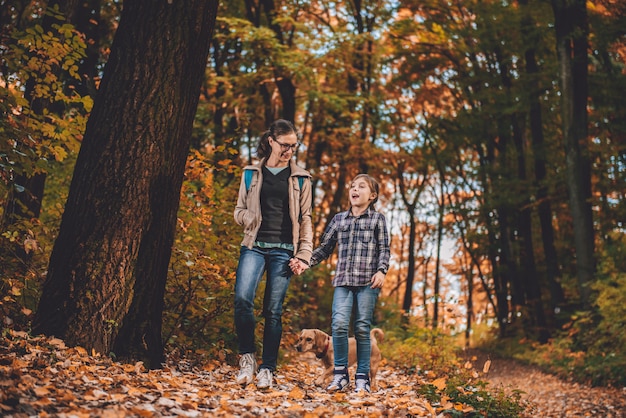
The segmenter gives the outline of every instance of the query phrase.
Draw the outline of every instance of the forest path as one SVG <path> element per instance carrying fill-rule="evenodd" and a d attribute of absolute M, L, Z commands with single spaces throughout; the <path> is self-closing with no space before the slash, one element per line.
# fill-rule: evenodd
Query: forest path
<path fill-rule="evenodd" d="M 433 406 L 419 393 L 424 381 L 415 375 L 385 364 L 380 368 L 377 380 L 379 389 L 371 394 L 362 396 L 351 393 L 329 393 L 312 382 L 322 371 L 320 360 L 291 350 L 286 354 L 272 390 L 258 391 L 252 384 L 245 388 L 233 383 L 237 368 L 218 360 L 195 362 L 191 359 L 171 358 L 163 369 L 146 370 L 141 363 L 132 364 L 120 363 L 78 347 L 70 348 L 57 338 L 31 337 L 24 332 L 6 331 L 0 335 L 0 416 L 19 418 L 55 416 L 60 418 L 179 417 L 201 418 L 208 417 L 276 417 L 293 418 L 342 417 L 450 417 L 441 410 L 457 410 L 454 416 L 476 416 L 473 408 L 461 404 L 462 414 L 454 404 Z M 495 358 L 488 373 L 489 391 L 502 387 L 506 391 L 520 388 L 534 407 L 523 417 L 589 417 L 626 418 L 626 390 L 591 388 L 565 381 L 514 361 Z M 475 354 L 479 358 L 472 363 L 480 368 L 487 358 L 484 354 L 467 352 L 468 360 Z M 436 386 L 446 383 L 439 378 L 431 383 Z"/>
<path fill-rule="evenodd" d="M 470 350 L 464 355 L 468 357 L 477 356 L 476 365 L 481 365 L 490 358 L 491 364 L 487 378 L 493 388 L 502 388 L 506 390 L 518 389 L 524 392 L 522 398 L 533 403 L 536 409 L 530 416 L 540 418 L 568 418 L 591 417 L 614 418 L 626 418 L 626 388 L 621 389 L 601 387 L 593 387 L 573 382 L 567 381 L 553 375 L 543 372 L 539 368 L 510 359 L 491 357 L 486 353 L 475 350 Z"/>

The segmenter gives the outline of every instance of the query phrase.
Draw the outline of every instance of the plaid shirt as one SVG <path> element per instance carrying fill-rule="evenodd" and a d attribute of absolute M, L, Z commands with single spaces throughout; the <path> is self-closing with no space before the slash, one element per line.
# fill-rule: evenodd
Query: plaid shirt
<path fill-rule="evenodd" d="M 335 215 L 322 236 L 320 247 L 314 250 L 311 260 L 311 266 L 317 264 L 331 255 L 338 242 L 338 258 L 335 276 L 332 281 L 333 286 L 364 286 L 370 284 L 373 276 L 378 270 L 387 271 L 389 266 L 390 255 L 389 238 L 384 215 L 372 209 L 368 208 L 363 214 L 357 217 L 353 216 L 350 210 Z"/>

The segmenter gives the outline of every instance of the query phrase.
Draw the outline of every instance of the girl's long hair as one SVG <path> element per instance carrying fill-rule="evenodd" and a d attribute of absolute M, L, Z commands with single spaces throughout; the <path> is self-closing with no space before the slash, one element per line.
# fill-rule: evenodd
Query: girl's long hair
<path fill-rule="evenodd" d="M 379 196 L 380 186 L 378 182 L 374 178 L 367 174 L 359 174 L 354 177 L 351 183 L 352 184 L 360 179 L 364 179 L 367 183 L 371 191 L 375 193 L 376 197 L 371 201 L 369 206 L 371 209 L 375 209 L 374 206 L 377 201 Z"/>

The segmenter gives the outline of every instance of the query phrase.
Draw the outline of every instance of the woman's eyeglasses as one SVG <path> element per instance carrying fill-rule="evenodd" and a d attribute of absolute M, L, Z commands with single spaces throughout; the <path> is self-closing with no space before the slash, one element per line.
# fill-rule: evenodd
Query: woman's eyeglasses
<path fill-rule="evenodd" d="M 301 144 L 300 142 L 296 142 L 295 144 L 289 144 L 280 142 L 274 139 L 274 143 L 275 142 L 281 146 L 282 151 L 286 151 L 291 150 L 295 152 L 297 149 Z"/>

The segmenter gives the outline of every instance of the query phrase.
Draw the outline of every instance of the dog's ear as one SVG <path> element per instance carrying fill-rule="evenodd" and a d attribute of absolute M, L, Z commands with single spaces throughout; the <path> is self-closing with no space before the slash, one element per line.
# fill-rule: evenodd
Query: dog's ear
<path fill-rule="evenodd" d="M 324 347 L 326 341 L 327 335 L 323 332 L 321 330 L 315 329 L 314 332 L 315 338 L 315 342 L 317 347 Z"/>

